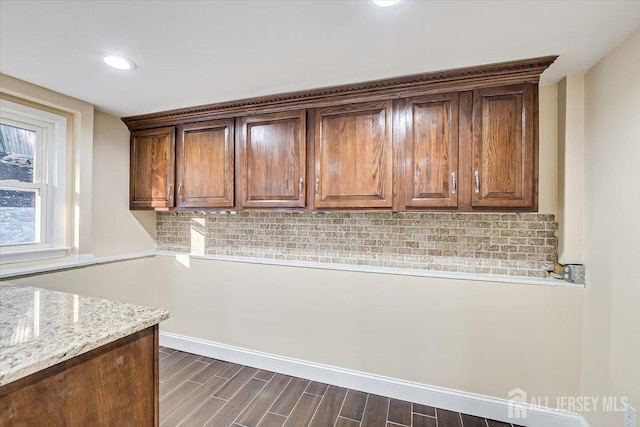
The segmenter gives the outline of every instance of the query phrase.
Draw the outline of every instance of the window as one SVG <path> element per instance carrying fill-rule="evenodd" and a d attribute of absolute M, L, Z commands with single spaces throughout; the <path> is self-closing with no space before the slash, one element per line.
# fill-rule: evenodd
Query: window
<path fill-rule="evenodd" d="M 65 153 L 66 139 L 66 118 L 56 114 L 0 99 L 0 262 L 4 263 L 62 256 L 67 252 L 64 246 Z"/>

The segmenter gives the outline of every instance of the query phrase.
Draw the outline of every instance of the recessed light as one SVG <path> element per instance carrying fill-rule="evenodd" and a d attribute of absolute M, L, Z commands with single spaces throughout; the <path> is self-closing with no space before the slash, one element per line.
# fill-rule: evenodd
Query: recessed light
<path fill-rule="evenodd" d="M 103 57 L 103 61 L 108 65 L 114 68 L 121 70 L 132 70 L 136 69 L 136 64 L 132 61 L 124 57 L 116 55 L 108 55 Z"/>
<path fill-rule="evenodd" d="M 401 0 L 373 0 L 373 3 L 381 7 L 389 7 L 397 4 Z"/>

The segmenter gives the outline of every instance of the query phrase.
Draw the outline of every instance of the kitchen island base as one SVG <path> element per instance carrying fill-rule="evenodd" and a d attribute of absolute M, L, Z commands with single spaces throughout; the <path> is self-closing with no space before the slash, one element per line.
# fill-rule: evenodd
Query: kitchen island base
<path fill-rule="evenodd" d="M 137 426 L 159 426 L 159 406 L 158 327 L 157 324 L 0 387 L 0 425 L 5 426 Z"/>

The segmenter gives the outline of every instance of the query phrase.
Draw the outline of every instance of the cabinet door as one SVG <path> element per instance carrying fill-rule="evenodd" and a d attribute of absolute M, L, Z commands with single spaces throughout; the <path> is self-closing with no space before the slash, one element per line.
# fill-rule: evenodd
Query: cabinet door
<path fill-rule="evenodd" d="M 320 109 L 316 112 L 315 127 L 315 205 L 318 208 L 392 208 L 392 101 L 381 101 Z"/>
<path fill-rule="evenodd" d="M 168 208 L 174 206 L 174 198 L 175 140 L 175 127 L 165 127 L 151 130 L 137 131 L 131 133 L 130 186 L 130 209 Z"/>
<path fill-rule="evenodd" d="M 473 95 L 473 140 L 472 207 L 522 208 L 535 209 L 537 168 L 537 137 L 534 125 L 534 102 L 536 86 L 529 84 L 474 90 Z"/>
<path fill-rule="evenodd" d="M 306 111 L 301 111 L 257 115 L 241 118 L 237 150 L 238 154 L 239 203 L 242 207 L 249 208 L 275 207 L 294 208 L 305 206 L 306 147 Z"/>
<path fill-rule="evenodd" d="M 406 101 L 404 114 L 406 130 L 404 138 L 399 143 L 404 152 L 404 161 L 400 163 L 404 169 L 404 184 L 402 189 L 404 193 L 404 205 L 408 208 L 433 207 L 457 207 L 458 157 L 458 93 L 449 93 L 413 98 Z"/>
<path fill-rule="evenodd" d="M 181 207 L 232 207 L 234 202 L 234 119 L 228 119 L 183 125 L 178 127 L 177 166 L 177 183 L 176 206 Z"/>

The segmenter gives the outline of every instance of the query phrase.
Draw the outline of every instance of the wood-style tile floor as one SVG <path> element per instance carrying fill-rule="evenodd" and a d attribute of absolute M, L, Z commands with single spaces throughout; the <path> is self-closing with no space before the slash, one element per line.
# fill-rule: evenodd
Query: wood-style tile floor
<path fill-rule="evenodd" d="M 160 426 L 165 427 L 185 426 L 190 427 L 212 426 L 217 427 L 382 427 L 507 427 L 512 425 L 381 396 L 361 392 L 191 354 L 160 346 Z"/>

